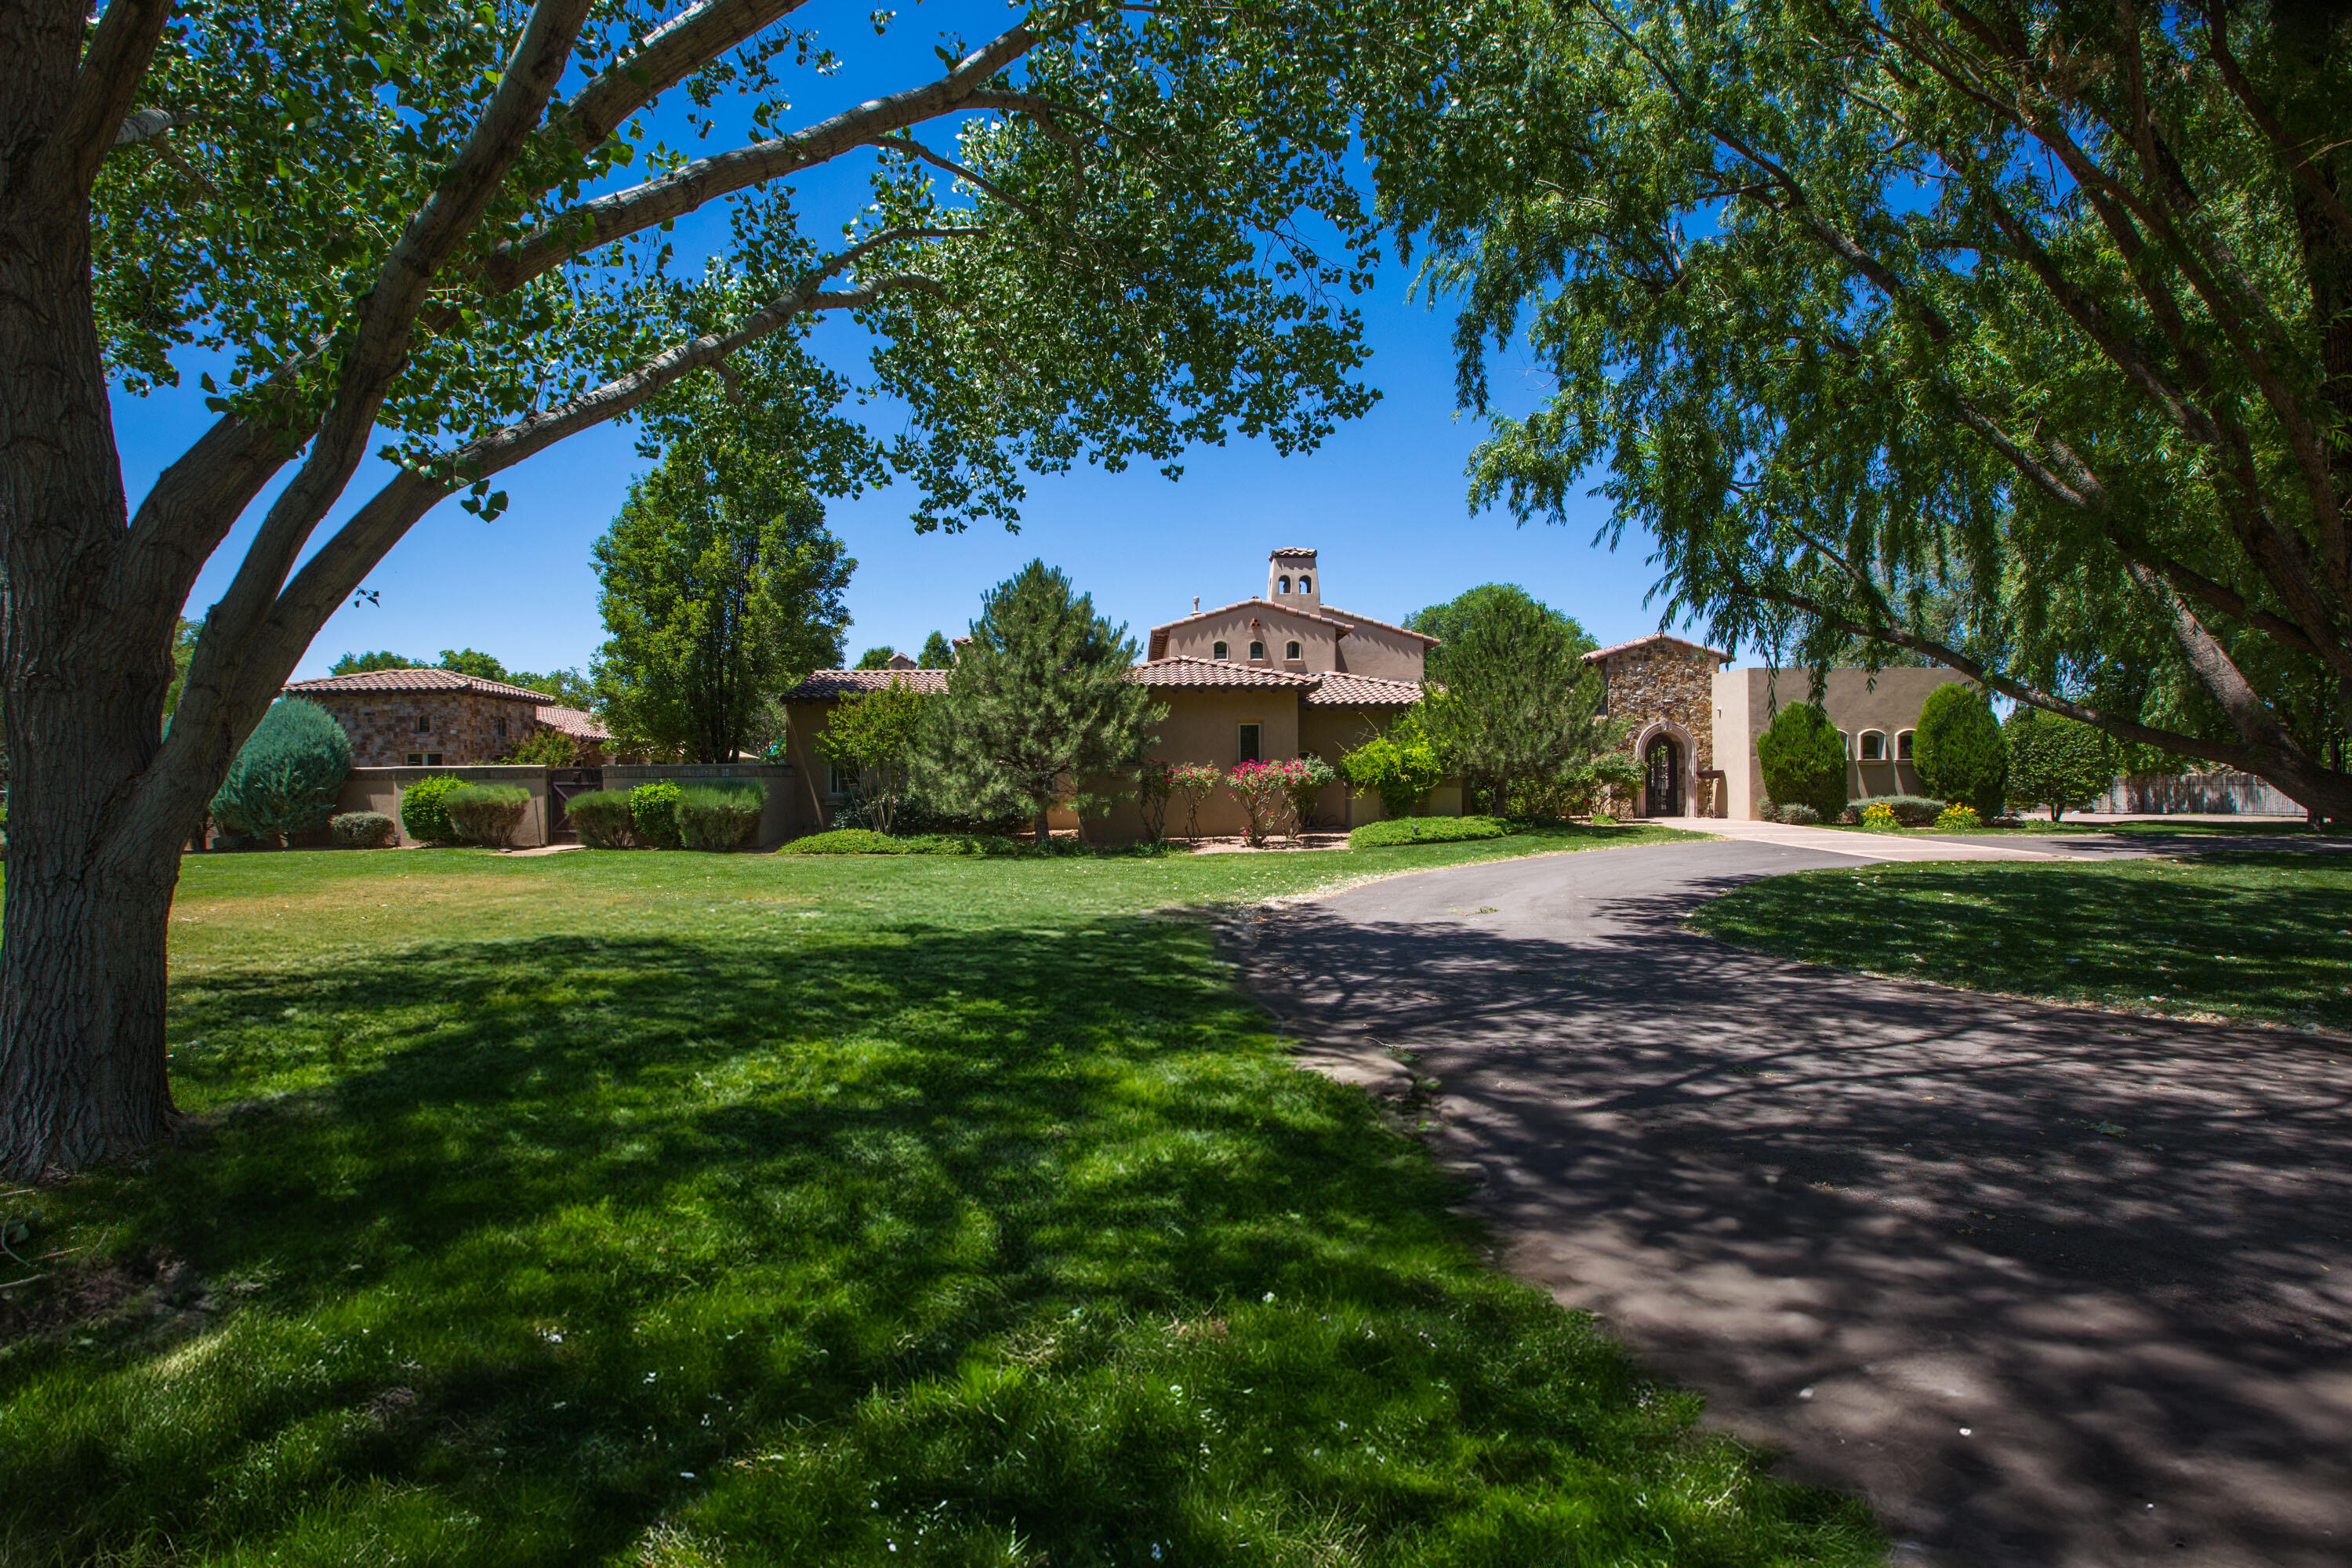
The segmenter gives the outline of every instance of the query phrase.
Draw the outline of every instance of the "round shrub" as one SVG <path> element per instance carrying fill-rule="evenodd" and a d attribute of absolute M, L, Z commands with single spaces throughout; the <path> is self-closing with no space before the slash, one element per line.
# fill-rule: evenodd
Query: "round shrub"
<path fill-rule="evenodd" d="M 1349 834 L 1349 847 L 1360 848 L 1486 839 L 1508 836 L 1509 825 L 1492 816 L 1474 816 L 1456 817 L 1410 817 L 1387 819 L 1360 826 Z"/>
<path fill-rule="evenodd" d="M 1915 731 L 1914 762 L 1923 785 L 1934 795 L 1971 805 L 1981 817 L 1997 814 L 2002 803 L 2009 763 L 2000 729 L 1983 693 L 1961 684 L 1948 684 L 1931 692 L 1924 704 Z"/>
<path fill-rule="evenodd" d="M 728 851 L 740 847 L 755 834 L 765 805 L 765 789 L 757 784 L 696 784 L 682 787 L 674 810 L 680 839 L 685 848 L 704 851 Z"/>
<path fill-rule="evenodd" d="M 844 828 L 808 836 L 784 843 L 776 852 L 790 855 L 907 854 L 909 841 L 898 839 L 874 830 L 862 828 Z"/>
<path fill-rule="evenodd" d="M 389 847 L 395 839 L 395 824 L 392 818 L 381 813 L 360 811 L 337 815 L 330 819 L 330 829 L 337 846 L 345 848 L 365 849 Z"/>
<path fill-rule="evenodd" d="M 461 779 L 443 773 L 417 781 L 400 795 L 399 812 L 402 827 L 410 838 L 427 843 L 447 844 L 456 841 L 455 829 L 444 805 L 450 793 L 463 786 Z"/>
<path fill-rule="evenodd" d="M 1818 826 L 1822 819 L 1820 813 L 1811 806 L 1801 803 L 1789 803 L 1778 807 L 1779 814 L 1777 820 L 1786 825 L 1798 826 Z"/>
<path fill-rule="evenodd" d="M 635 833 L 639 841 L 656 848 L 675 849 L 682 846 L 676 809 L 682 794 L 679 784 L 667 781 L 656 781 L 635 786 L 630 796 Z"/>
<path fill-rule="evenodd" d="M 2089 805 L 2110 788 L 2118 766 L 2114 744 L 2105 734 L 2084 723 L 2021 706 L 2003 726 L 2002 734 L 2010 762 L 2006 794 L 2011 804 L 2021 807 L 2046 806 L 2053 822 L 2060 820 L 2064 811 Z"/>
<path fill-rule="evenodd" d="M 489 847 L 505 847 L 511 844 L 512 835 L 528 812 L 530 796 L 529 790 L 519 785 L 464 784 L 445 795 L 443 805 L 458 842 Z"/>
<path fill-rule="evenodd" d="M 565 816 L 578 832 L 583 846 L 599 848 L 627 848 L 636 843 L 631 791 L 602 790 L 578 794 L 566 802 Z"/>
<path fill-rule="evenodd" d="M 317 704 L 299 699 L 282 699 L 274 703 L 235 757 L 210 808 L 212 816 L 231 834 L 274 842 L 286 835 L 316 830 L 325 825 L 351 770 L 350 741 L 339 721 Z"/>
<path fill-rule="evenodd" d="M 1843 737 L 1818 704 L 1799 701 L 1781 708 L 1757 742 L 1758 755 L 1769 795 L 1777 802 L 1809 806 L 1822 820 L 1841 816 L 1847 805 L 1847 763 Z"/>

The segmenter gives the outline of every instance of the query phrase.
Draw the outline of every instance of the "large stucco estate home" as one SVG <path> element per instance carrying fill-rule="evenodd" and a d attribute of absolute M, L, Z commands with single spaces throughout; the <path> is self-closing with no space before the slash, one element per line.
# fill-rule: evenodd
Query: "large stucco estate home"
<path fill-rule="evenodd" d="M 1265 594 L 1153 626 L 1131 676 L 1168 709 L 1154 756 L 1219 765 L 1311 753 L 1333 762 L 1419 700 L 1431 637 L 1327 602 L 1318 551 L 1288 547 L 1270 552 Z M 1765 797 L 1754 745 L 1778 701 L 1803 700 L 1811 689 L 1808 671 L 1729 668 L 1729 654 L 1662 633 L 1591 653 L 1606 683 L 1608 713 L 1629 725 L 1630 747 L 1644 771 L 1636 811 L 1650 816 L 1755 816 Z M 1910 761 L 1912 731 L 1928 691 L 1962 678 L 1946 669 L 1831 670 L 1823 706 L 1848 739 L 1849 792 L 1854 798 L 1919 792 Z M 786 694 L 795 816 L 803 832 L 829 825 L 850 784 L 814 744 L 840 700 L 901 680 L 921 692 L 944 690 L 948 671 L 916 668 L 902 657 L 893 669 L 816 671 Z M 1334 785 L 1317 805 L 1317 825 L 1338 828 L 1378 819 L 1379 802 Z M 1203 834 L 1238 835 L 1244 826 L 1239 804 L 1223 795 L 1202 807 Z M 1139 837 L 1142 826 L 1130 802 L 1090 829 L 1114 838 Z M 1448 784 L 1433 792 L 1424 809 L 1442 816 L 1460 812 L 1460 790 Z M 1064 812 L 1055 826 L 1078 826 Z"/>

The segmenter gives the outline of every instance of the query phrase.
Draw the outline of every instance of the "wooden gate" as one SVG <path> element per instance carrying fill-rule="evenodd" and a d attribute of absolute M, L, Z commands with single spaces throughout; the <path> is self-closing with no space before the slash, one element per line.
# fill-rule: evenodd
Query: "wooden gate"
<path fill-rule="evenodd" d="M 1645 757 L 1646 767 L 1645 816 L 1680 817 L 1684 813 L 1681 793 L 1681 769 L 1678 745 L 1670 736 L 1659 735 L 1649 743 Z"/>
<path fill-rule="evenodd" d="M 548 775 L 548 843 L 579 843 L 578 830 L 568 819 L 568 803 L 572 796 L 603 789 L 602 770 L 592 768 L 550 768 Z"/>

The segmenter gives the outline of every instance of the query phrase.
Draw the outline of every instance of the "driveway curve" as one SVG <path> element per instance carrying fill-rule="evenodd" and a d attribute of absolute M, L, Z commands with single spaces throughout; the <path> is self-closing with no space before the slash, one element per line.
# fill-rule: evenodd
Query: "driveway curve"
<path fill-rule="evenodd" d="M 1479 864 L 1383 881 L 1254 915 L 1238 938 L 1244 977 L 1315 1065 L 1399 1097 L 1473 1187 L 1514 1271 L 1603 1320 L 1661 1372 L 1708 1396 L 1710 1422 L 1785 1454 L 1784 1472 L 1860 1490 L 1876 1506 L 1904 1563 L 2069 1568 L 2151 1563 L 2345 1568 L 2352 1555 L 2352 1040 L 2142 1018 L 1858 976 L 1729 948 L 1682 927 L 1693 907 L 1750 879 L 1861 860 L 1814 843 L 1760 838 L 1666 845 Z"/>

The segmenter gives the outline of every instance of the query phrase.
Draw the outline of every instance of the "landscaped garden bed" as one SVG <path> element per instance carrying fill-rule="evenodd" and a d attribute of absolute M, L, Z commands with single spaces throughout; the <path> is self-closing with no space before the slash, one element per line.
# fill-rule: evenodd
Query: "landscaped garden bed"
<path fill-rule="evenodd" d="M 2 1295 L 13 1332 L 0 1358 L 0 1539 L 27 1559 L 110 1562 L 716 1563 L 1866 1563 L 1878 1548 L 1859 1505 L 1766 1479 L 1748 1454 L 1690 1428 L 1696 1401 L 1647 1381 L 1587 1322 L 1492 1273 L 1451 1184 L 1359 1095 L 1299 1070 L 1228 982 L 1204 924 L 1154 911 L 1295 892 L 1367 873 L 1517 852 L 1520 838 L 1354 855 L 1045 858 L 310 853 L 191 859 L 174 911 L 172 1039 L 187 1141 L 152 1162 L 9 1202 L 43 1212 L 19 1250 L 52 1278 Z"/>
<path fill-rule="evenodd" d="M 2090 862 L 1891 863 L 1779 877 L 1752 883 L 1700 907 L 1691 923 L 1719 939 L 1829 965 L 1992 991 L 2173 1015 L 2347 1029 L 2352 1019 L 2352 854 L 2299 850 Z"/>

